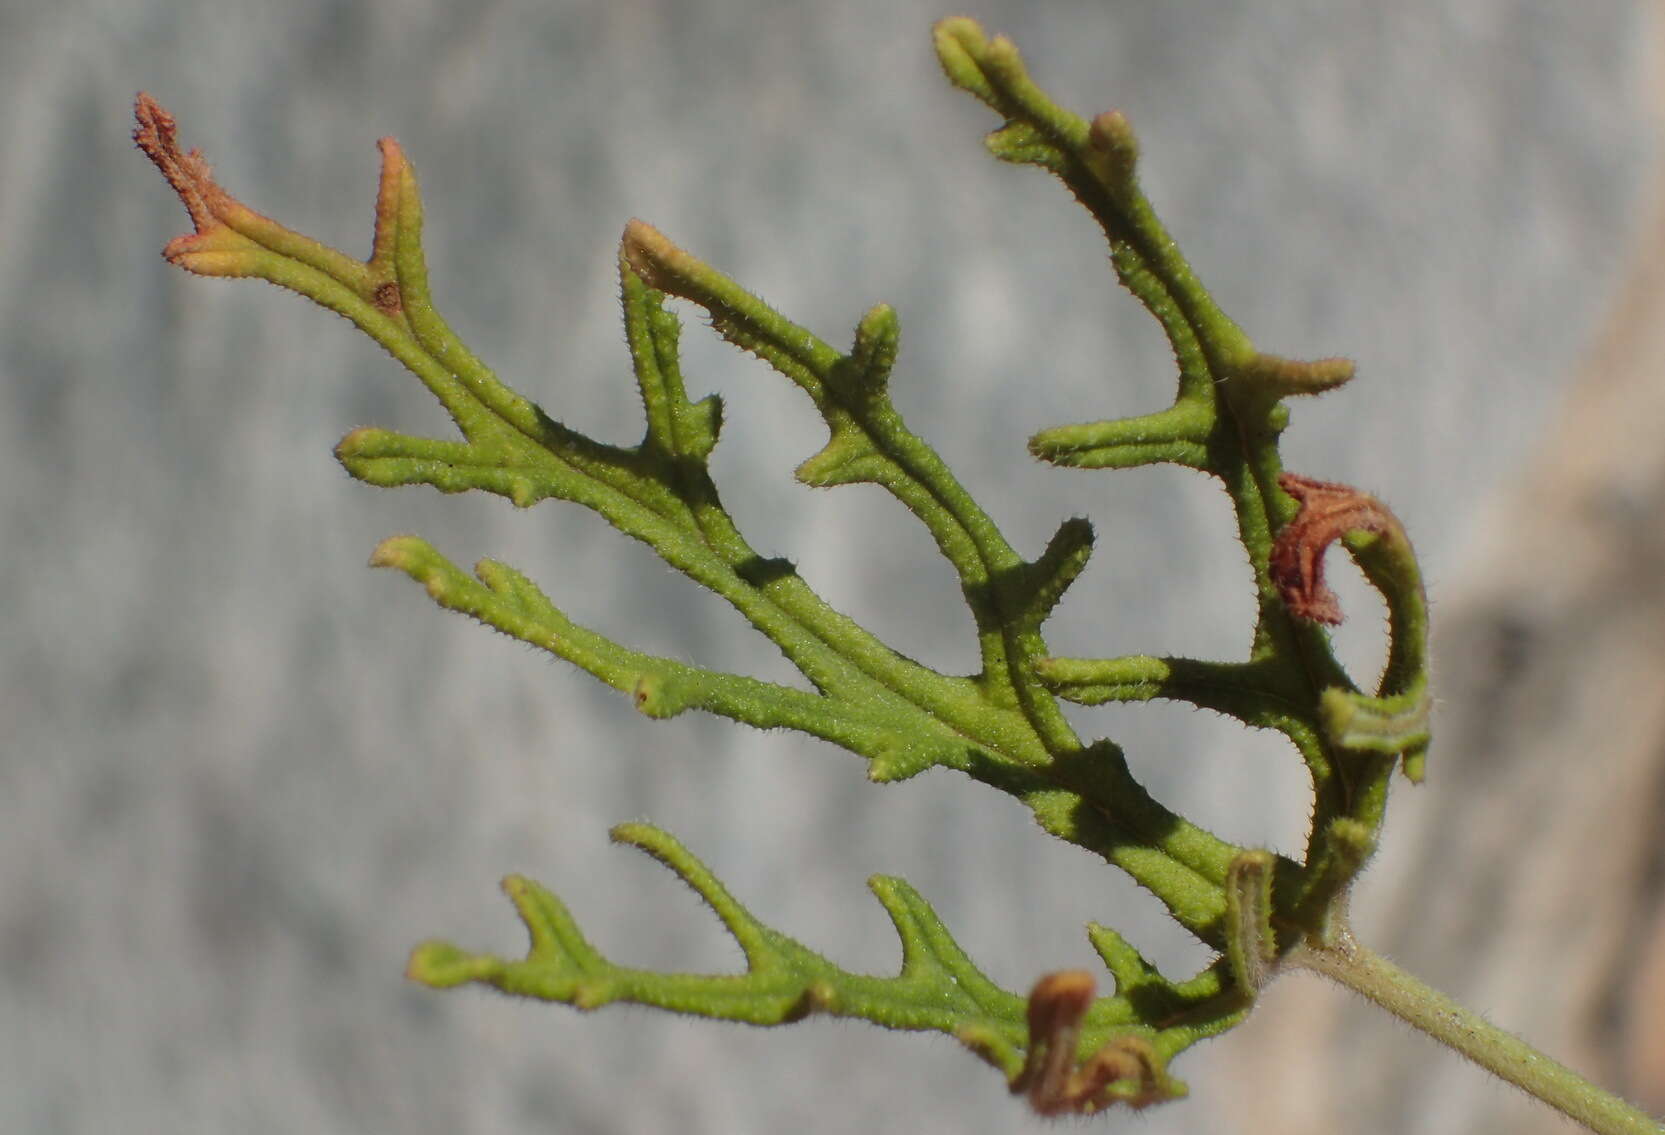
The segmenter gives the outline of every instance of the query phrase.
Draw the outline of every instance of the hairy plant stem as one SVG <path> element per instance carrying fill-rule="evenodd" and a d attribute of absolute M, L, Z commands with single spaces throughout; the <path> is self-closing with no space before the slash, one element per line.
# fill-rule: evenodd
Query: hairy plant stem
<path fill-rule="evenodd" d="M 1335 928 L 1328 945 L 1305 945 L 1292 952 L 1285 964 L 1319 973 L 1349 988 L 1507 1082 L 1601 1135 L 1660 1135 L 1665 1125 L 1621 1098 L 1598 1087 L 1570 1069 L 1358 943 L 1344 924 Z"/>

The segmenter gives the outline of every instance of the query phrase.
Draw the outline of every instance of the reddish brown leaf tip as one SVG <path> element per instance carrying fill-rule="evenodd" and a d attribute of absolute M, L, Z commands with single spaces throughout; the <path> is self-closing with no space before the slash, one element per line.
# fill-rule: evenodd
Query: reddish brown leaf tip
<path fill-rule="evenodd" d="M 1097 991 L 1093 976 L 1083 971 L 1063 971 L 1044 975 L 1033 988 L 1028 1003 L 1029 1046 L 1024 1068 L 1012 1085 L 1013 1093 L 1025 1093 L 1033 1110 L 1041 1115 L 1056 1115 L 1081 1110 L 1073 1075 L 1080 1024 Z"/>
<path fill-rule="evenodd" d="M 1029 1000 L 1027 1017 L 1031 1036 L 1053 1037 L 1066 1030 L 1078 1027 L 1096 993 L 1096 983 L 1090 974 L 1079 970 L 1054 972 L 1044 975 L 1033 988 Z"/>
<path fill-rule="evenodd" d="M 1115 1103 L 1138 1109 L 1174 1096 L 1174 1088 L 1162 1075 L 1156 1055 L 1144 1039 L 1130 1035 L 1112 1038 L 1077 1067 L 1076 1054 L 1082 1023 L 1096 996 L 1096 983 L 1091 975 L 1083 971 L 1062 971 L 1044 975 L 1032 989 L 1028 1005 L 1029 1047 L 1024 1068 L 1013 1083 L 1012 1091 L 1027 1095 L 1031 1108 L 1040 1115 L 1091 1114 Z"/>
<path fill-rule="evenodd" d="M 198 150 L 181 151 L 177 139 L 177 125 L 175 119 L 149 93 L 139 92 L 135 101 L 136 126 L 133 132 L 134 142 L 156 166 L 187 208 L 196 229 L 200 234 L 216 224 L 212 204 L 224 194 L 214 182 L 209 165 Z"/>
<path fill-rule="evenodd" d="M 1322 481 L 1287 472 L 1279 474 L 1278 485 L 1299 503 L 1299 511 L 1277 534 L 1269 565 L 1271 577 L 1289 611 L 1298 618 L 1335 626 L 1344 620 L 1337 597 L 1323 582 L 1323 556 L 1329 545 L 1349 531 L 1382 532 L 1399 525 L 1397 520 L 1377 499 L 1348 485 Z"/>

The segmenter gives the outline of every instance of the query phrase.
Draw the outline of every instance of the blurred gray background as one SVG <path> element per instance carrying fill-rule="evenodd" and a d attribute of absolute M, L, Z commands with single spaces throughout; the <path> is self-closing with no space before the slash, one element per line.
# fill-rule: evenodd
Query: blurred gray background
<path fill-rule="evenodd" d="M 549 2 L 0 0 L 0 479 L 0 1130 L 22 1132 L 1039 1131 L 995 1076 L 949 1041 L 821 1020 L 769 1032 L 614 1008 L 590 1016 L 477 991 L 431 993 L 401 980 L 406 950 L 430 935 L 513 954 L 524 936 L 495 882 L 518 871 L 558 889 L 602 948 L 637 965 L 732 968 L 738 954 L 684 888 L 641 856 L 608 845 L 609 824 L 647 818 L 680 836 L 766 921 L 853 968 L 895 966 L 895 938 L 862 881 L 876 871 L 909 878 L 992 977 L 1022 990 L 1043 970 L 1095 965 L 1081 923 L 1113 923 L 1179 975 L 1206 960 L 1143 894 L 1082 853 L 1046 840 L 1019 806 L 946 772 L 879 789 L 847 753 L 708 719 L 653 723 L 585 676 L 436 608 L 408 580 L 363 568 L 381 536 L 417 530 L 460 563 L 490 555 L 523 568 L 573 616 L 632 644 L 716 666 L 778 676 L 773 649 L 643 550 L 574 507 L 369 489 L 343 476 L 329 449 L 350 427 L 447 428 L 418 384 L 346 324 L 268 286 L 187 278 L 156 255 L 188 222 L 128 137 L 133 92 L 150 90 L 250 206 L 360 256 L 368 251 L 377 136 L 396 134 L 422 177 L 434 291 L 454 326 L 503 376 L 567 424 L 627 444 L 641 432 L 618 325 L 614 256 L 623 221 L 639 215 L 837 344 L 871 302 L 893 302 L 905 329 L 896 400 L 1028 554 L 1072 514 L 1094 517 L 1100 550 L 1049 633 L 1058 652 L 1241 654 L 1252 600 L 1223 496 L 1175 469 L 1084 475 L 1035 466 L 1022 446 L 1036 428 L 1157 408 L 1172 395 L 1172 363 L 1152 321 L 1114 285 L 1096 230 L 1058 185 L 982 154 L 992 115 L 942 82 L 929 48 L 930 22 L 953 11 L 914 0 L 553 0 Z M 1409 525 L 1440 613 L 1489 537 L 1483 519 L 1529 457 L 1631 263 L 1656 157 L 1651 5 L 1638 0 L 1005 2 L 961 8 L 1017 40 L 1041 84 L 1082 112 L 1122 107 L 1143 137 L 1146 188 L 1205 281 L 1264 350 L 1357 357 L 1355 385 L 1295 410 L 1286 463 L 1379 492 Z M 975 643 L 949 574 L 914 521 L 874 488 L 805 491 L 789 475 L 825 436 L 789 384 L 714 338 L 690 312 L 684 350 L 691 392 L 722 391 L 729 419 L 715 465 L 729 505 L 760 552 L 789 556 L 828 598 L 940 669 L 970 669 Z M 1157 794 L 1233 839 L 1298 849 L 1309 804 L 1303 771 L 1283 744 L 1179 708 L 1148 706 L 1080 714 L 1085 731 L 1116 737 Z M 1251 1024 L 1181 1060 L 1194 1096 L 1143 1121 L 1159 1132 L 1250 1132 L 1275 1103 L 1232 1078 L 1246 1058 L 1304 1061 L 1317 1037 Z M 1366 673 L 1381 658 L 1379 604 L 1338 564 L 1351 617 L 1341 648 Z M 1455 1093 L 1495 1099 L 1480 1073 L 1458 1066 Z M 1424 795 L 1442 791 L 1441 749 Z"/>

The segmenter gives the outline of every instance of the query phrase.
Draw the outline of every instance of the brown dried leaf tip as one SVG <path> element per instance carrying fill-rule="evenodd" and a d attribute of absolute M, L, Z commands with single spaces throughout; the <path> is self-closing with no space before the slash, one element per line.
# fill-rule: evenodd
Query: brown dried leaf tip
<path fill-rule="evenodd" d="M 139 92 L 135 101 L 136 124 L 132 139 L 157 167 L 184 204 L 197 231 L 201 234 L 218 223 L 214 213 L 231 199 L 213 180 L 210 167 L 199 149 L 182 152 L 177 141 L 177 122 L 149 93 Z"/>
<path fill-rule="evenodd" d="M 413 175 L 397 143 L 390 138 L 381 139 L 382 169 L 378 192 L 373 250 L 370 260 L 359 260 L 287 228 L 249 208 L 218 185 L 200 150 L 181 150 L 175 119 L 147 93 L 136 96 L 134 141 L 164 176 L 189 212 L 196 231 L 172 239 L 163 250 L 164 258 L 177 266 L 203 276 L 261 278 L 318 300 L 312 284 L 301 284 L 294 272 L 297 264 L 346 286 L 385 315 L 401 319 L 405 307 L 395 257 L 402 217 L 419 227 L 420 215 Z"/>
<path fill-rule="evenodd" d="M 1131 1035 L 1116 1037 L 1076 1068 L 1075 1061 L 1081 1024 L 1096 996 L 1096 982 L 1086 971 L 1062 971 L 1044 975 L 1031 992 L 1028 1007 L 1030 1042 L 1024 1068 L 1012 1084 L 1012 1092 L 1025 1094 L 1033 1110 L 1040 1115 L 1092 1114 L 1116 1102 L 1137 1109 L 1171 1098 L 1175 1094 L 1159 1069 L 1156 1054 L 1144 1039 Z"/>
<path fill-rule="evenodd" d="M 1384 532 L 1401 528 L 1396 517 L 1374 497 L 1347 485 L 1317 480 L 1285 471 L 1278 476 L 1279 486 L 1299 503 L 1299 511 L 1280 531 L 1274 543 L 1269 566 L 1271 576 L 1291 614 L 1302 619 L 1335 626 L 1344 620 L 1337 597 L 1323 582 L 1323 558 L 1328 546 L 1348 532 Z"/>
<path fill-rule="evenodd" d="M 164 258 L 179 267 L 203 276 L 265 276 L 260 255 L 270 246 L 272 234 L 288 233 L 286 229 L 252 211 L 215 183 L 210 167 L 199 150 L 182 151 L 178 143 L 176 120 L 148 94 L 142 92 L 136 97 L 134 141 L 158 168 L 188 210 L 196 231 L 173 238 L 163 249 Z"/>

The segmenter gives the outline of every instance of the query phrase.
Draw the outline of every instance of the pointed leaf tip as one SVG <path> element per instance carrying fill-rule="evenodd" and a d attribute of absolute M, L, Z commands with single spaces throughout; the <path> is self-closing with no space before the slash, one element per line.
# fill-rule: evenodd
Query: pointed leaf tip
<path fill-rule="evenodd" d="M 1087 932 L 1090 943 L 1103 961 L 1115 981 L 1117 994 L 1126 997 L 1142 985 L 1151 984 L 1166 985 L 1165 981 L 1155 967 L 1125 937 L 1111 928 L 1095 922 L 1087 924 Z"/>
<path fill-rule="evenodd" d="M 1258 352 L 1240 366 L 1237 376 L 1239 383 L 1259 393 L 1277 398 L 1319 394 L 1343 385 L 1354 377 L 1356 368 L 1353 360 L 1342 357 L 1331 357 L 1312 360 L 1301 360 Z"/>
<path fill-rule="evenodd" d="M 208 194 L 220 192 L 212 179 L 210 167 L 199 150 L 182 151 L 177 141 L 177 121 L 147 92 L 139 92 L 135 99 L 135 128 L 132 135 L 134 142 L 156 166 L 184 204 L 197 231 L 204 232 L 216 223 Z"/>
<path fill-rule="evenodd" d="M 415 947 L 409 957 L 405 973 L 407 979 L 435 989 L 450 988 L 486 977 L 495 967 L 495 960 L 473 955 L 448 942 L 430 940 Z"/>
<path fill-rule="evenodd" d="M 986 45 L 986 37 L 980 23 L 975 19 L 964 15 L 940 19 L 933 27 L 933 38 L 939 43 L 948 42 L 967 49 L 979 50 Z"/>
<path fill-rule="evenodd" d="M 1003 34 L 998 34 L 988 41 L 984 53 L 985 63 L 990 69 L 1002 74 L 1002 77 L 1015 78 L 1027 77 L 1020 51 L 1015 42 L 1009 37 Z"/>
<path fill-rule="evenodd" d="M 1095 531 L 1090 519 L 1077 515 L 1062 522 L 1050 540 L 1037 565 L 1050 574 L 1054 571 L 1067 572 L 1067 581 L 1073 581 L 1084 567 L 1095 543 Z"/>
<path fill-rule="evenodd" d="M 368 263 L 376 276 L 392 276 L 394 268 L 401 200 L 407 177 L 411 176 L 409 163 L 399 143 L 390 135 L 377 141 L 382 160 L 377 196 L 372 253 Z M 378 294 L 378 306 L 386 309 L 384 294 Z M 397 283 L 392 283 L 394 289 L 397 296 Z"/>
<path fill-rule="evenodd" d="M 1130 122 L 1123 111 L 1114 109 L 1099 114 L 1090 122 L 1089 139 L 1094 148 L 1106 153 L 1121 152 L 1126 153 L 1130 161 L 1136 158 L 1138 153 L 1138 143 Z"/>
<path fill-rule="evenodd" d="M 403 570 L 408 570 L 415 559 L 430 551 L 431 547 L 427 542 L 413 535 L 400 535 L 386 538 L 373 549 L 369 562 L 370 567 L 385 567 Z"/>
<path fill-rule="evenodd" d="M 667 285 L 666 268 L 679 261 L 688 259 L 687 255 L 654 226 L 637 218 L 631 218 L 626 224 L 621 241 L 621 254 L 630 267 L 648 286 L 660 291 L 672 291 Z"/>
<path fill-rule="evenodd" d="M 982 61 L 988 46 L 983 29 L 977 21 L 968 17 L 953 17 L 938 22 L 933 29 L 933 40 L 939 63 L 950 82 L 990 105 L 995 103 L 997 96 L 983 72 Z"/>
<path fill-rule="evenodd" d="M 857 325 L 851 351 L 834 365 L 828 380 L 845 398 L 865 402 L 873 402 L 883 397 L 899 350 L 900 324 L 894 309 L 887 304 L 880 303 L 871 308 Z"/>
<path fill-rule="evenodd" d="M 609 829 L 609 839 L 615 843 L 645 849 L 650 849 L 662 846 L 672 838 L 661 829 L 641 821 L 629 821 L 616 824 Z"/>
<path fill-rule="evenodd" d="M 856 328 L 853 356 L 865 366 L 883 366 L 887 371 L 899 350 L 900 324 L 898 315 L 891 305 L 879 302 L 867 311 Z"/>
<path fill-rule="evenodd" d="M 987 50 L 988 41 L 983 28 L 976 19 L 960 16 L 941 19 L 933 26 L 933 42 L 940 60 L 947 69 L 952 64 L 969 66 L 975 71 L 977 59 Z M 950 79 L 955 77 L 951 70 Z"/>
<path fill-rule="evenodd" d="M 893 736 L 884 742 L 869 762 L 867 776 L 873 783 L 895 783 L 907 780 L 944 762 L 947 755 L 942 742 L 912 737 Z"/>
<path fill-rule="evenodd" d="M 1008 599 L 1021 623 L 1037 628 L 1047 620 L 1065 593 L 1085 568 L 1093 551 L 1094 531 L 1090 522 L 1084 517 L 1073 517 L 1062 522 L 1039 558 L 1020 567 L 1002 583 Z"/>
<path fill-rule="evenodd" d="M 1097 115 L 1090 124 L 1088 137 L 1090 147 L 1089 160 L 1100 179 L 1109 189 L 1124 192 L 1131 187 L 1139 156 L 1139 145 L 1131 124 L 1123 112 L 1112 110 Z"/>
<path fill-rule="evenodd" d="M 882 477 L 889 465 L 867 436 L 852 428 L 838 428 L 822 449 L 800 464 L 794 472 L 795 479 L 805 485 L 819 488 L 845 484 L 875 482 Z"/>
<path fill-rule="evenodd" d="M 386 431 L 371 427 L 357 427 L 348 432 L 336 446 L 335 455 L 338 461 L 344 462 L 363 453 L 387 436 Z"/>

